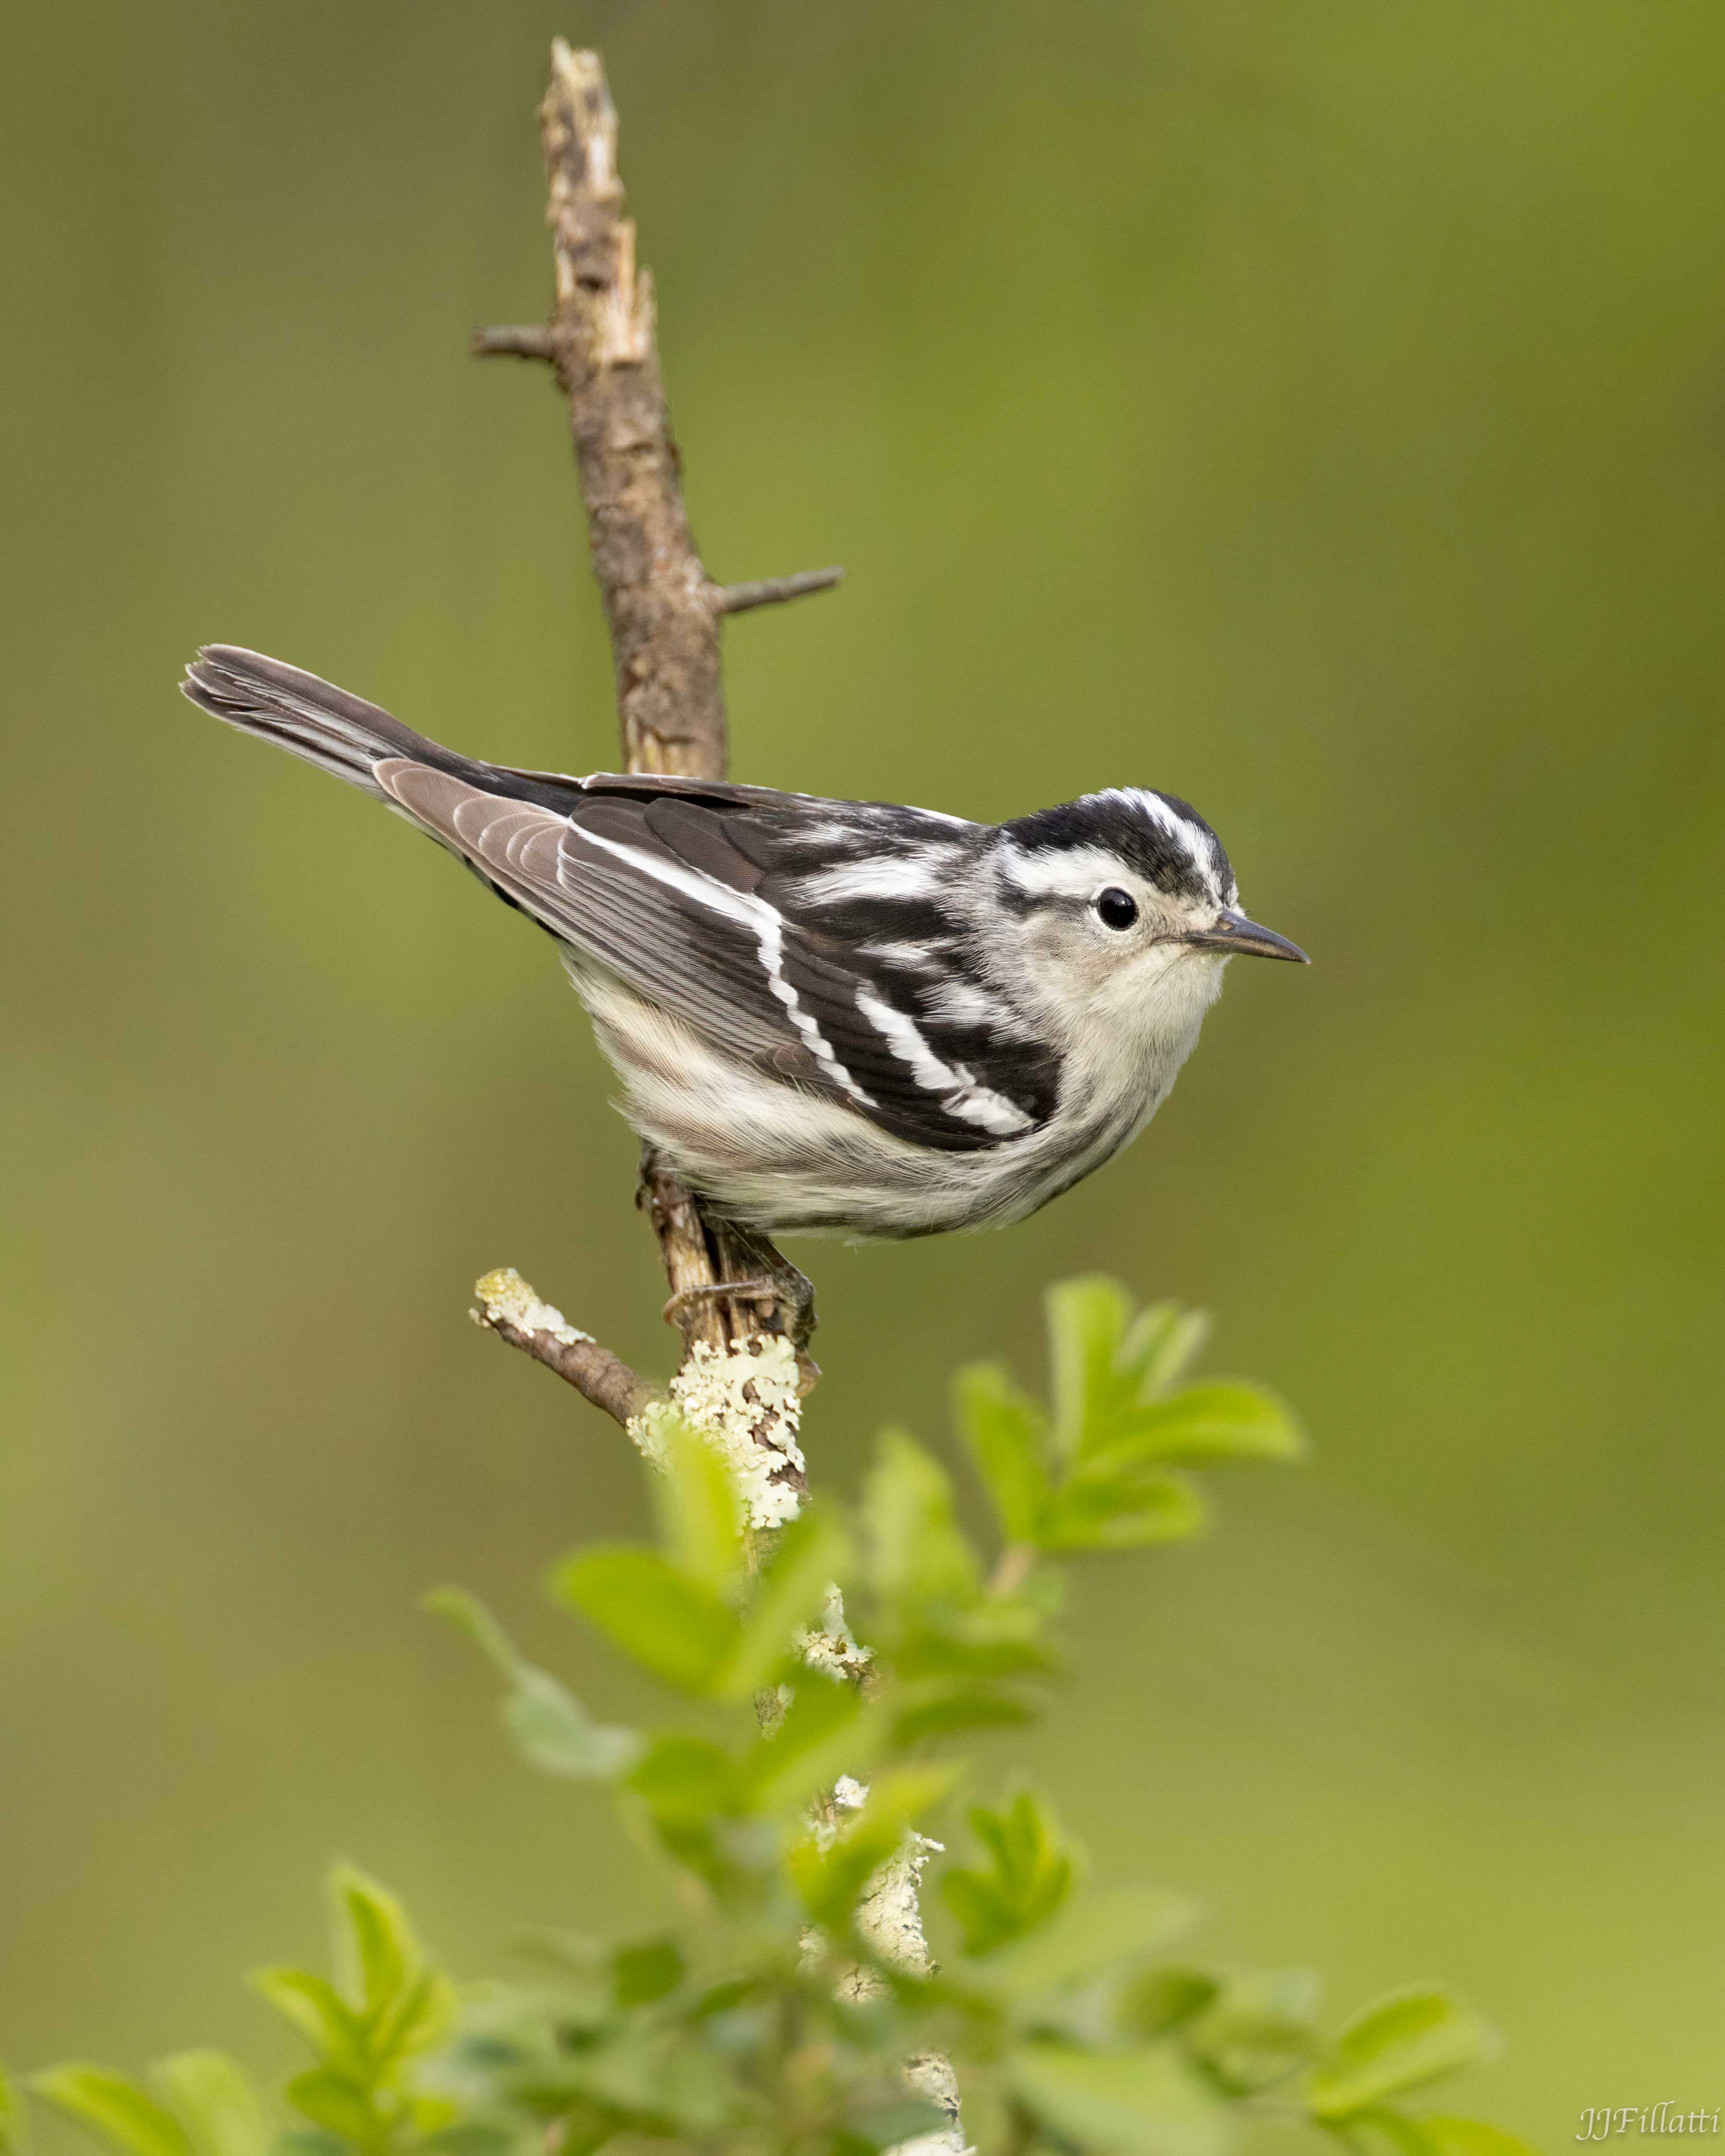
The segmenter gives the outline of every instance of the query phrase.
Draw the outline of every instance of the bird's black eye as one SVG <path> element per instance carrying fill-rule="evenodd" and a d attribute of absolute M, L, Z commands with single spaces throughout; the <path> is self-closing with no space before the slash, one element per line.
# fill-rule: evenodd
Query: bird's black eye
<path fill-rule="evenodd" d="M 1119 887 L 1111 886 L 1102 891 L 1094 901 L 1095 909 L 1102 923 L 1111 930 L 1122 932 L 1132 926 L 1138 918 L 1139 907 L 1130 894 Z"/>

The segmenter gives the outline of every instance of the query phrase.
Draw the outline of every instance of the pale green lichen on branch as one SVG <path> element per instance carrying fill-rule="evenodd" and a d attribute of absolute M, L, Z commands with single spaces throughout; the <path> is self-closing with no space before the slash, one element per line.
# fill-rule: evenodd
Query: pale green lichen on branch
<path fill-rule="evenodd" d="M 510 1323 L 524 1332 L 545 1334 L 563 1346 L 591 1341 L 593 1336 L 570 1324 L 560 1310 L 541 1297 L 513 1267 L 501 1267 L 485 1274 L 475 1285 L 479 1306 L 473 1313 L 475 1322 L 488 1326 Z"/>
<path fill-rule="evenodd" d="M 662 1463 L 666 1421 L 677 1420 L 709 1437 L 730 1466 L 750 1527 L 765 1532 L 783 1526 L 798 1515 L 807 1479 L 800 1445 L 801 1374 L 793 1343 L 783 1336 L 756 1334 L 722 1349 L 696 1340 L 670 1383 L 669 1400 L 650 1402 L 628 1425 L 629 1434 L 650 1462 Z"/>

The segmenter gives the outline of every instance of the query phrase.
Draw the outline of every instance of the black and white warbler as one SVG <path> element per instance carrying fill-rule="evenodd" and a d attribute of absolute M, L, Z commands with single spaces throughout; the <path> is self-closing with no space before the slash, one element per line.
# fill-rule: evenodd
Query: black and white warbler
<path fill-rule="evenodd" d="M 745 1228 L 900 1238 L 1021 1219 L 1098 1167 L 1135 1137 L 1168 1094 L 1234 953 L 1305 961 L 1298 947 L 1243 916 L 1230 863 L 1215 834 L 1184 802 L 1152 790 L 1115 788 L 993 827 L 907 806 L 833 801 L 752 787 L 656 776 L 564 777 L 478 762 L 430 742 L 382 710 L 295 668 L 239 648 L 204 649 L 182 686 L 194 704 L 372 793 L 456 854 L 500 895 L 551 932 L 624 1089 L 624 1114 L 684 1182 Z"/>

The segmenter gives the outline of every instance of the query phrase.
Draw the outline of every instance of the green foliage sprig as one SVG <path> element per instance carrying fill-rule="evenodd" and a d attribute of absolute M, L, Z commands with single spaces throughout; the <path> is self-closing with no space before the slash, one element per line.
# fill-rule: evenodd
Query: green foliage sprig
<path fill-rule="evenodd" d="M 638 1835 L 683 1881 L 696 1912 L 680 1933 L 614 1943 L 549 1932 L 536 1941 L 536 1977 L 454 1991 L 386 1891 L 348 1869 L 333 1879 L 336 1976 L 275 1968 L 252 1980 L 314 2054 L 282 2093 L 300 2123 L 275 2133 L 243 2069 L 219 2053 L 182 2053 L 153 2069 L 151 2087 L 88 2065 L 54 2067 L 29 2086 L 121 2156 L 577 2156 L 643 2137 L 740 2156 L 870 2156 L 952 2127 L 906 2061 L 943 2054 L 957 2074 L 966 2139 L 989 2156 L 1224 2156 L 1255 2118 L 1303 2122 L 1363 2156 L 1526 2156 L 1512 2138 L 1477 2122 L 1409 2109 L 1409 2100 L 1490 2050 L 1490 2033 L 1467 2008 L 1435 1988 L 1395 1994 L 1325 2035 L 1308 1975 L 1213 1968 L 1183 1951 L 1195 1912 L 1155 1886 L 1096 1887 L 1047 1800 L 1021 1784 L 965 1815 L 973 1851 L 937 1876 L 956 1945 L 937 1969 L 902 1923 L 916 1872 L 941 1847 L 922 1834 L 963 1776 L 953 1740 L 1039 1716 L 1059 1671 L 1060 1558 L 1135 1549 L 1193 1535 L 1206 1517 L 1194 1470 L 1296 1459 L 1303 1443 L 1289 1411 L 1255 1385 L 1183 1380 L 1205 1326 L 1170 1304 L 1137 1312 L 1115 1282 L 1086 1278 L 1050 1293 L 1050 1399 L 1045 1408 L 995 1364 L 959 1373 L 956 1419 L 998 1522 L 998 1549 L 986 1556 L 961 1523 L 947 1469 L 909 1434 L 886 1434 L 853 1512 L 819 1502 L 757 1549 L 723 1457 L 702 1437 L 671 1424 L 653 1486 L 657 1539 L 582 1549 L 556 1568 L 550 1591 L 685 1705 L 679 1717 L 639 1731 L 598 1722 L 556 1676 L 526 1661 L 484 1606 L 455 1589 L 431 1599 L 501 1669 L 505 1729 L 527 1763 L 557 1777 L 607 1786 Z M 23 2129 L 16 2100 L 0 2087 L 0 2156 L 13 2156 Z"/>

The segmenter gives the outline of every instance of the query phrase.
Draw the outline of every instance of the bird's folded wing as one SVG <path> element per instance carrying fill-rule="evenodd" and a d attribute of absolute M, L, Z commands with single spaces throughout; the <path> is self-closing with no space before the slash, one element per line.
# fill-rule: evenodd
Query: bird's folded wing
<path fill-rule="evenodd" d="M 1004 1077 L 951 1055 L 938 1026 L 908 1010 L 885 973 L 809 916 L 762 895 L 763 882 L 783 890 L 753 856 L 774 849 L 749 843 L 749 804 L 691 800 L 682 790 L 598 786 L 568 813 L 488 791 L 418 762 L 388 758 L 376 766 L 377 783 L 413 819 L 462 855 L 504 896 L 556 935 L 717 1046 L 777 1076 L 843 1101 L 886 1130 L 942 1150 L 972 1150 L 1019 1137 L 1035 1127 L 1053 1106 L 1050 1076 L 1019 1049 L 1007 1050 Z M 796 814 L 780 795 L 778 814 Z"/>

